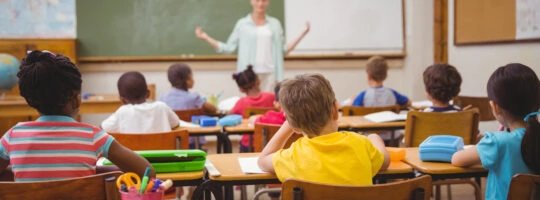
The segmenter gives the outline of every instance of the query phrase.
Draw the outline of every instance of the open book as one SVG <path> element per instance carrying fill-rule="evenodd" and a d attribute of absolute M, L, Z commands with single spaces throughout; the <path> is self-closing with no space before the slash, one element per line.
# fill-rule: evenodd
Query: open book
<path fill-rule="evenodd" d="M 381 111 L 383 112 L 378 112 L 370 114 L 364 116 L 364 118 L 374 122 L 383 122 L 398 121 L 402 121 L 406 120 L 407 116 L 407 114 L 405 113 L 401 114 L 397 114 L 391 111 Z"/>

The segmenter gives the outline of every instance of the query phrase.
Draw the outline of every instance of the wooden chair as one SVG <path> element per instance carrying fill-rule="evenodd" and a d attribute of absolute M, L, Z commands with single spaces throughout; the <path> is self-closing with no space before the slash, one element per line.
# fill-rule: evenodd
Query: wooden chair
<path fill-rule="evenodd" d="M 462 108 L 465 108 L 469 106 L 476 108 L 478 108 L 479 112 L 479 121 L 491 121 L 496 120 L 491 111 L 491 108 L 489 104 L 489 99 L 486 97 L 478 97 L 462 96 L 458 96 L 453 99 L 453 104 Z"/>
<path fill-rule="evenodd" d="M 32 182 L 0 182 L 0 199 L 7 200 L 36 199 L 60 199 L 105 200 L 119 200 L 120 198 L 117 186 L 116 185 L 116 178 L 123 173 L 119 171 L 106 173 L 83 177 L 61 180 Z"/>
<path fill-rule="evenodd" d="M 474 108 L 464 111 L 447 113 L 429 112 L 409 111 L 407 117 L 405 129 L 405 143 L 407 147 L 417 147 L 428 137 L 432 135 L 453 135 L 462 137 L 464 141 L 465 145 L 475 143 L 478 128 L 479 116 L 478 109 Z"/>
<path fill-rule="evenodd" d="M 409 111 L 406 122 L 405 131 L 405 145 L 408 147 L 417 147 L 428 137 L 434 135 L 453 135 L 462 137 L 465 145 L 471 144 L 475 144 L 478 131 L 479 115 L 477 107 L 464 111 L 447 113 L 433 112 Z M 481 191 L 478 183 L 473 181 L 470 179 L 450 179 L 448 180 L 434 181 L 433 184 L 436 185 L 436 199 L 439 199 L 440 195 L 440 185 L 447 184 L 469 184 L 475 188 L 476 199 L 481 199 Z M 448 194 L 450 197 L 450 186 L 448 186 Z"/>
<path fill-rule="evenodd" d="M 270 124 L 260 123 L 256 123 L 254 129 L 252 145 L 253 143 L 253 152 L 261 152 L 264 147 L 280 128 L 282 126 L 280 125 Z M 299 134 L 293 134 L 288 140 L 284 147 L 286 149 L 295 141 L 303 136 Z"/>
<path fill-rule="evenodd" d="M 508 196 L 508 200 L 536 200 L 540 199 L 540 175 L 526 174 L 517 174 L 513 176 L 511 181 Z"/>
<path fill-rule="evenodd" d="M 288 179 L 284 181 L 282 188 L 282 200 L 300 200 L 304 199 L 311 200 L 325 200 L 358 199 L 391 199 L 395 200 L 418 199 L 429 200 L 431 195 L 431 176 L 427 175 L 415 178 L 391 183 L 363 186 L 337 185 L 317 183 L 295 179 Z"/>
<path fill-rule="evenodd" d="M 183 149 L 189 149 L 189 134 L 187 130 L 180 129 L 176 130 L 173 130 L 169 132 L 155 133 L 108 133 L 111 135 L 121 144 L 128 148 L 132 150 L 160 150 Z"/>
<path fill-rule="evenodd" d="M 373 107 L 353 106 L 343 106 L 342 109 L 342 116 L 350 116 L 365 115 L 377 112 L 386 111 L 392 111 L 398 114 L 400 110 L 400 106 L 396 104 L 396 105 L 381 107 Z"/>
<path fill-rule="evenodd" d="M 149 91 L 149 98 L 148 96 L 147 100 L 155 101 L 156 99 L 156 85 L 152 83 L 153 84 L 147 84 L 147 87 Z"/>
<path fill-rule="evenodd" d="M 202 108 L 198 108 L 194 109 L 178 110 L 176 110 L 174 111 L 178 117 L 182 120 L 187 122 L 191 122 L 191 117 L 195 115 L 204 115 L 205 113 Z"/>
<path fill-rule="evenodd" d="M 244 118 L 248 118 L 253 115 L 264 114 L 268 111 L 271 110 L 275 110 L 275 108 L 273 107 L 247 107 L 245 110 L 244 114 Z"/>

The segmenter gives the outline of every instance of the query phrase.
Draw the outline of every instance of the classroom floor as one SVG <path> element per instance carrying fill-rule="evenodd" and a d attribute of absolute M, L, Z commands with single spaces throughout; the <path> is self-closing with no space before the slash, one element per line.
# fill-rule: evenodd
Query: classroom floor
<path fill-rule="evenodd" d="M 463 185 L 452 185 L 451 188 L 452 195 L 450 199 L 469 200 L 475 200 L 474 193 L 474 189 L 469 185 L 461 184 Z M 211 140 L 202 148 L 207 149 L 208 154 L 216 154 L 216 142 Z M 248 200 L 250 200 L 255 192 L 253 185 L 249 185 L 247 188 L 247 192 Z M 442 200 L 447 200 L 447 187 L 442 185 L 441 190 L 441 194 Z M 238 144 L 239 140 L 234 138 L 230 138 L 233 143 L 233 152 L 238 152 Z M 235 200 L 240 200 L 240 190 L 235 190 Z M 187 192 L 187 187 L 184 187 L 184 196 L 182 196 L 181 200 L 186 200 Z M 263 195 L 259 200 L 271 200 L 267 195 Z M 486 188 L 485 187 L 485 178 L 482 179 L 482 189 Z M 482 192 L 482 198 L 484 195 L 484 189 Z M 435 198 L 430 198 L 433 199 Z"/>

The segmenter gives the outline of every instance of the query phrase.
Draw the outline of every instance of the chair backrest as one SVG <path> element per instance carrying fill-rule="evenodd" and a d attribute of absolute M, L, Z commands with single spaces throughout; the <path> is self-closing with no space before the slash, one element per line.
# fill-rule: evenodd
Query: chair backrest
<path fill-rule="evenodd" d="M 462 137 L 465 145 L 470 144 L 474 144 L 476 140 L 476 136 L 478 132 L 478 128 L 479 116 L 478 109 L 475 108 L 458 112 L 446 112 L 448 113 L 434 112 L 408 111 L 405 129 L 405 145 L 409 147 L 417 147 L 428 137 L 432 135 L 453 135 Z"/>
<path fill-rule="evenodd" d="M 156 85 L 152 83 L 153 84 L 148 84 L 147 86 L 149 93 L 149 95 L 147 99 L 153 101 L 155 101 L 156 97 Z"/>
<path fill-rule="evenodd" d="M 189 149 L 189 134 L 187 130 L 180 129 L 176 130 L 173 130 L 169 132 L 153 133 L 108 133 L 111 135 L 121 144 L 126 147 L 132 150 L 162 150 L 185 149 Z"/>
<path fill-rule="evenodd" d="M 196 109 L 178 110 L 176 110 L 174 111 L 179 118 L 180 119 L 187 122 L 191 122 L 191 117 L 194 115 L 204 115 L 205 113 L 202 108 L 198 108 Z"/>
<path fill-rule="evenodd" d="M 248 118 L 253 115 L 264 114 L 268 111 L 271 110 L 277 110 L 273 107 L 247 107 L 245 110 L 244 114 L 244 118 Z"/>
<path fill-rule="evenodd" d="M 396 105 L 381 107 L 373 107 L 353 106 L 343 106 L 342 109 L 342 116 L 350 116 L 361 115 L 365 115 L 377 112 L 386 111 L 392 111 L 399 114 L 400 106 L 396 104 Z"/>
<path fill-rule="evenodd" d="M 282 200 L 299 200 L 303 199 L 308 200 L 325 200 L 358 199 L 391 199 L 395 200 L 418 199 L 429 200 L 431 195 L 432 181 L 430 175 L 426 175 L 412 179 L 390 183 L 365 186 L 336 185 L 330 184 L 324 184 L 294 179 L 289 179 L 285 180 L 282 186 Z"/>
<path fill-rule="evenodd" d="M 38 199 L 75 199 L 110 200 L 116 200 L 120 199 L 118 189 L 116 185 L 116 178 L 123 173 L 119 171 L 111 172 L 83 177 L 61 180 L 32 182 L 0 182 L 0 199 L 5 200 Z"/>
<path fill-rule="evenodd" d="M 479 109 L 479 121 L 491 121 L 496 120 L 491 111 L 491 108 L 489 104 L 489 99 L 486 97 L 478 97 L 462 96 L 458 96 L 453 99 L 453 104 L 462 108 L 464 108 L 468 106 L 471 106 Z"/>
<path fill-rule="evenodd" d="M 268 142 L 275 134 L 279 129 L 282 126 L 273 124 L 256 123 L 255 125 L 253 137 L 253 151 L 256 152 L 261 152 L 264 147 Z M 293 142 L 302 137 L 302 135 L 298 134 L 293 134 L 288 140 L 284 147 L 284 149 L 288 148 Z"/>
<path fill-rule="evenodd" d="M 511 181 L 508 196 L 508 200 L 523 200 L 527 199 L 534 200 L 540 199 L 540 175 L 526 174 L 517 174 L 513 176 Z"/>

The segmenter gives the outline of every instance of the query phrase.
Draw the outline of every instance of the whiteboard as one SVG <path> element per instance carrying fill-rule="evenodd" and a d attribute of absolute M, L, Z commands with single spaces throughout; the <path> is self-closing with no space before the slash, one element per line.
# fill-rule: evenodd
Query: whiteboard
<path fill-rule="evenodd" d="M 307 20 L 311 23 L 311 27 L 310 31 L 291 54 L 298 54 L 303 55 L 307 54 L 322 55 L 390 53 L 403 53 L 404 48 L 403 33 L 403 4 L 402 0 L 285 0 L 285 34 L 288 43 L 296 39 L 304 31 Z"/>

